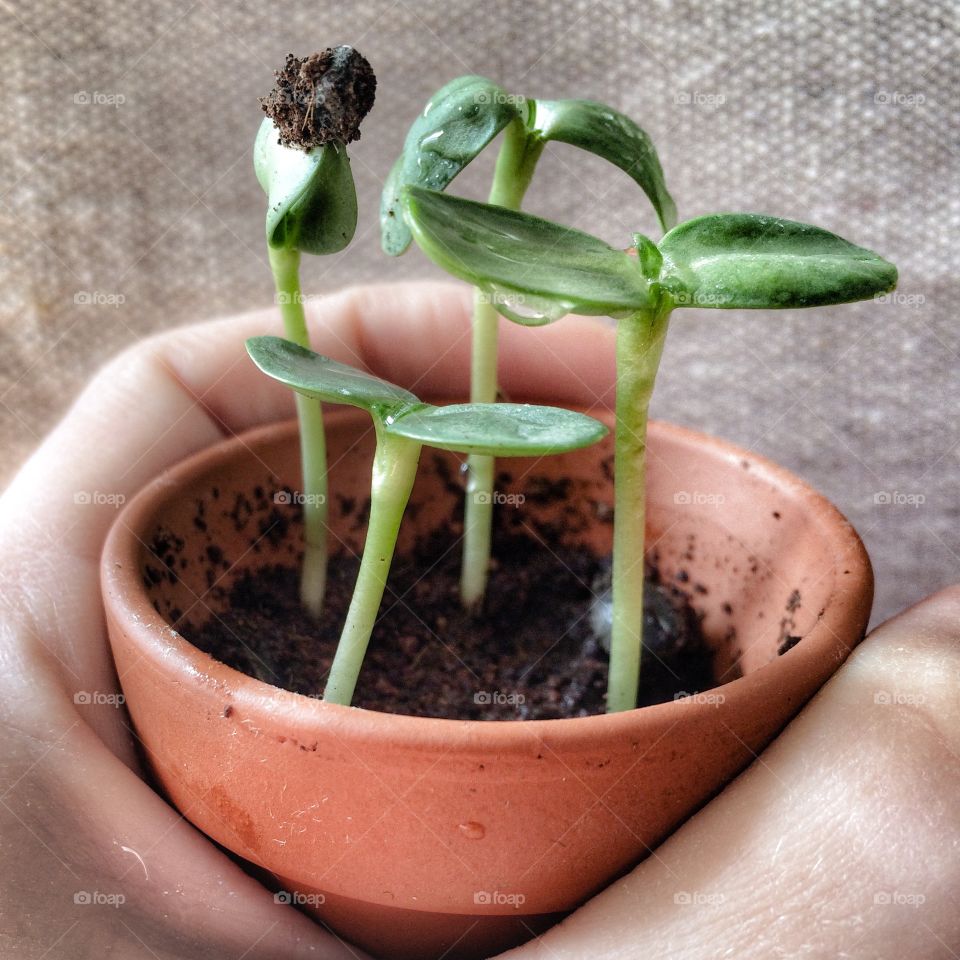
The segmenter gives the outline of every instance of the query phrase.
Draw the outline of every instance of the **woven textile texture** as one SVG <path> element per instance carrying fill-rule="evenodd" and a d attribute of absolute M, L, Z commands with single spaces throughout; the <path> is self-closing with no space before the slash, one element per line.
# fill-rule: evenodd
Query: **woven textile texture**
<path fill-rule="evenodd" d="M 960 330 L 950 303 L 957 286 L 960 203 L 958 172 L 958 6 L 951 2 L 660 2 L 644 4 L 583 0 L 568 3 L 369 0 L 353 3 L 253 3 L 36 0 L 0 4 L 0 76 L 4 93 L 0 162 L 0 402 L 3 478 L 8 477 L 105 358 L 149 331 L 271 303 L 271 281 L 262 241 L 264 201 L 251 169 L 251 144 L 261 116 L 255 97 L 266 92 L 285 54 L 351 42 L 370 59 L 379 77 L 378 101 L 351 153 L 362 211 L 356 240 L 345 254 L 304 261 L 303 286 L 314 294 L 357 282 L 438 274 L 416 250 L 393 262 L 379 252 L 376 216 L 379 188 L 410 122 L 431 92 L 458 73 L 482 73 L 520 94 L 603 99 L 639 119 L 657 143 L 682 218 L 719 210 L 753 210 L 816 223 L 886 255 L 901 269 L 900 291 L 885 302 L 772 314 L 680 311 L 673 322 L 654 405 L 655 415 L 703 429 L 765 454 L 800 474 L 838 504 L 863 535 L 877 570 L 876 621 L 959 576 Z M 657 234 L 650 207 L 625 175 L 566 146 L 546 150 L 526 207 L 625 245 L 634 230 Z M 457 192 L 480 198 L 493 166 L 485 156 L 456 183 Z"/>

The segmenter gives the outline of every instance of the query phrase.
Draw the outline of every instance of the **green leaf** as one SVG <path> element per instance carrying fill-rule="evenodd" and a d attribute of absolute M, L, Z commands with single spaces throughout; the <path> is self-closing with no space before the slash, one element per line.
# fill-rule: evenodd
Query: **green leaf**
<path fill-rule="evenodd" d="M 609 432 L 604 425 L 591 417 L 561 408 L 516 404 L 458 404 L 439 408 L 423 403 L 411 392 L 358 369 L 323 356 L 279 337 L 261 336 L 246 340 L 247 351 L 261 371 L 303 395 L 329 402 L 353 405 L 368 411 L 382 423 L 386 432 L 442 449 L 503 456 L 543 455 L 571 450 L 596 442 Z"/>
<path fill-rule="evenodd" d="M 648 134 L 627 116 L 602 103 L 574 99 L 556 101 L 536 100 L 534 107 L 533 129 L 542 139 L 567 143 L 597 155 L 623 170 L 643 189 L 653 205 L 663 230 L 668 230 L 676 224 L 676 206 L 666 187 L 662 168 L 655 148 Z"/>
<path fill-rule="evenodd" d="M 586 415 L 556 407 L 502 403 L 467 403 L 440 407 L 427 406 L 388 418 L 385 425 L 386 432 L 415 440 L 429 446 L 458 452 L 498 456 L 534 456 L 555 454 L 587 446 L 603 438 L 608 431 L 605 425 Z"/>
<path fill-rule="evenodd" d="M 417 242 L 427 256 L 450 273 L 480 287 L 500 313 L 517 322 L 532 326 L 550 322 L 568 313 L 618 316 L 649 305 L 652 296 L 637 259 L 586 233 L 527 214 L 408 185 L 402 194 L 403 212 Z"/>
<path fill-rule="evenodd" d="M 410 184 L 443 190 L 487 145 L 511 121 L 525 114 L 524 98 L 510 96 L 497 85 L 482 77 L 469 75 L 455 79 L 435 93 L 409 130 L 402 152 L 387 178 L 381 200 L 382 247 L 387 254 L 400 255 L 408 248 L 412 236 L 399 210 L 403 186 Z"/>
<path fill-rule="evenodd" d="M 263 336 L 247 339 L 246 349 L 256 365 L 266 374 L 304 395 L 333 403 L 347 404 L 365 409 L 379 418 L 422 403 L 414 394 L 400 387 L 353 367 L 333 360 L 279 337 Z"/>
<path fill-rule="evenodd" d="M 266 225 L 267 242 L 273 247 L 295 249 L 312 254 L 337 253 L 349 244 L 355 232 L 357 221 L 357 199 L 346 147 L 337 140 L 307 151 L 280 144 L 276 128 L 270 119 L 264 119 L 257 136 L 254 149 L 254 166 L 258 179 L 268 198 Z"/>
<path fill-rule="evenodd" d="M 721 309 L 806 307 L 855 301 L 891 290 L 897 283 L 897 269 L 878 255 L 815 226 L 761 215 L 736 213 L 710 215 L 685 222 L 669 232 L 658 245 L 664 258 L 660 282 L 677 306 L 712 307 Z"/>

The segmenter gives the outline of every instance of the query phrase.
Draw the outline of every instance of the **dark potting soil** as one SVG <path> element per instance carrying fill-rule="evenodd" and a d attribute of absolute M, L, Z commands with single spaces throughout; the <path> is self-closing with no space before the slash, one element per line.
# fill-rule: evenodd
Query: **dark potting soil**
<path fill-rule="evenodd" d="M 377 82 L 370 63 L 357 51 L 348 46 L 337 46 L 300 59 L 289 53 L 283 68 L 275 73 L 275 86 L 267 96 L 260 99 L 262 110 L 274 123 L 281 143 L 306 150 L 336 140 L 348 144 L 360 138 L 360 123 L 373 106 Z"/>
<path fill-rule="evenodd" d="M 457 719 L 550 719 L 603 713 L 608 657 L 591 624 L 598 619 L 592 597 L 609 577 L 608 564 L 582 549 L 547 547 L 526 536 L 498 533 L 484 610 L 473 616 L 463 611 L 458 594 L 460 551 L 452 532 L 438 532 L 407 556 L 396 557 L 353 702 L 355 706 L 387 712 Z M 324 614 L 319 622 L 304 613 L 298 598 L 298 570 L 288 567 L 267 567 L 239 579 L 230 591 L 228 611 L 202 625 L 180 624 L 177 629 L 192 643 L 228 665 L 279 687 L 310 696 L 321 696 L 357 574 L 358 560 L 341 555 L 331 558 Z M 714 687 L 712 656 L 704 640 L 697 615 L 678 586 L 660 583 L 655 571 L 649 571 L 645 595 L 645 647 L 641 671 L 640 706 Z"/>

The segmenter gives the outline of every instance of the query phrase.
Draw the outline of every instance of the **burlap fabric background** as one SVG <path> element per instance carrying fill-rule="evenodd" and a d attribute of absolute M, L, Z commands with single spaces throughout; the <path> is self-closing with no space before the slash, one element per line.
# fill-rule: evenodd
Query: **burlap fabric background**
<path fill-rule="evenodd" d="M 951 301 L 958 272 L 958 9 L 956 3 L 760 3 L 466 2 L 252 3 L 39 0 L 0 6 L 2 261 L 0 268 L 0 407 L 4 478 L 33 447 L 101 361 L 145 332 L 271 302 L 272 288 L 262 241 L 264 202 L 251 170 L 250 149 L 261 116 L 256 101 L 285 55 L 348 41 L 370 58 L 380 79 L 377 103 L 351 153 L 361 201 L 361 226 L 347 254 L 304 263 L 305 290 L 316 293 L 356 282 L 437 273 L 416 250 L 394 262 L 379 253 L 376 217 L 378 190 L 411 120 L 433 89 L 462 72 L 484 73 L 518 94 L 605 99 L 636 117 L 655 137 L 682 218 L 718 210 L 756 210 L 817 223 L 885 254 L 901 268 L 900 292 L 888 302 L 778 315 L 681 311 L 673 322 L 654 413 L 701 428 L 762 452 L 798 472 L 833 499 L 859 527 L 879 574 L 876 618 L 888 615 L 940 585 L 960 579 L 957 538 L 960 383 L 960 333 Z M 568 148 L 553 145 L 546 152 L 526 207 L 624 244 L 632 230 L 655 231 L 647 203 L 627 177 Z M 480 197 L 493 165 L 486 161 L 456 184 L 457 191 Z"/>

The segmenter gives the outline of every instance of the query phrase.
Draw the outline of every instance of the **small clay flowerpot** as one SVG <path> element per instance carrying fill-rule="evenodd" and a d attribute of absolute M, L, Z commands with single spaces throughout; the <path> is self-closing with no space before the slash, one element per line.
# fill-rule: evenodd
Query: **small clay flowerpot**
<path fill-rule="evenodd" d="M 724 682 L 712 690 L 630 712 L 562 720 L 483 722 L 394 715 L 334 705 L 276 688 L 231 669 L 186 642 L 170 624 L 186 614 L 195 622 L 223 608 L 232 579 L 260 565 L 298 561 L 297 505 L 283 491 L 300 489 L 296 426 L 289 423 L 259 429 L 193 456 L 149 485 L 122 511 L 106 543 L 102 572 L 110 639 L 129 711 L 156 777 L 172 803 L 208 836 L 274 876 L 278 885 L 349 941 L 392 960 L 488 956 L 541 931 L 635 864 L 752 760 L 840 665 L 865 630 L 872 598 L 872 569 L 857 534 L 831 504 L 788 472 L 752 454 L 686 429 L 654 422 L 649 437 L 648 538 L 662 577 L 686 580 Z M 609 441 L 574 453 L 538 460 L 502 461 L 503 492 L 521 492 L 535 482 L 569 477 L 570 500 L 565 506 L 566 537 L 601 554 L 611 549 L 612 445 Z M 367 494 L 374 436 L 365 415 L 340 410 L 327 417 L 331 491 L 362 499 Z M 398 549 L 447 520 L 457 510 L 456 457 L 426 449 Z M 329 518 L 336 537 L 359 550 L 364 527 L 334 494 Z M 560 507 L 528 498 L 521 508 L 532 525 Z"/>

